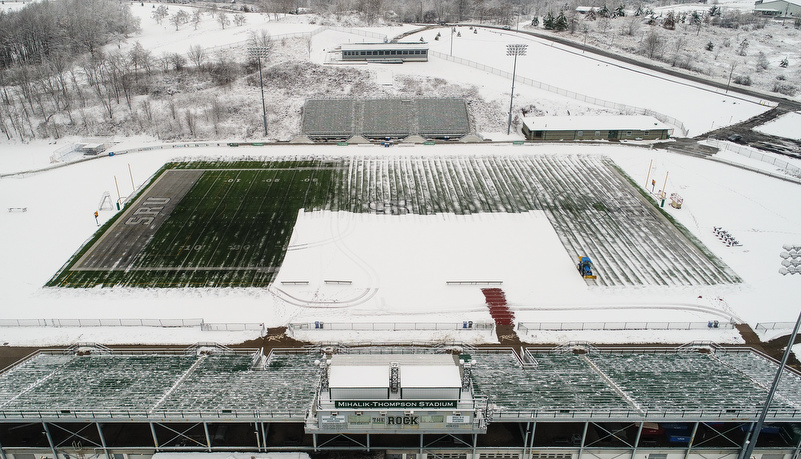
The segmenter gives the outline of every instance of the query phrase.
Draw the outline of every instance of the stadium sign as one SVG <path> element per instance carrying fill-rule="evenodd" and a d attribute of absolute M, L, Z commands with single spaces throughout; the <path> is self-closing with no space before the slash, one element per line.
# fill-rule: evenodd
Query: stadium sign
<path fill-rule="evenodd" d="M 339 409 L 401 409 L 422 408 L 427 409 L 450 408 L 456 408 L 458 403 L 454 400 L 438 401 L 393 400 L 371 400 L 369 401 L 335 401 L 335 407 Z"/>

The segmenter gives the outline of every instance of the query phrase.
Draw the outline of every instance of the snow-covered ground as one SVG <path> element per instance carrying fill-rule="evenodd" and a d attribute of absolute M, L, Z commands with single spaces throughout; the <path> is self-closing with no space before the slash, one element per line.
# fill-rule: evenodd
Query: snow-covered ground
<path fill-rule="evenodd" d="M 754 129 L 765 134 L 793 139 L 797 140 L 801 140 L 801 113 L 793 112 L 784 115 L 760 126 Z"/>
<path fill-rule="evenodd" d="M 794 322 L 801 276 L 779 274 L 782 244 L 801 243 L 801 214 L 793 211 L 798 185 L 720 163 L 641 147 L 611 146 L 581 146 L 581 153 L 610 155 L 636 182 L 644 182 L 651 163 L 651 176 L 662 180 L 669 172 L 666 190 L 684 196 L 683 209 L 665 208 L 745 280 L 742 284 L 699 287 L 598 288 L 586 285 L 576 273 L 570 256 L 564 251 L 547 220 L 537 213 L 415 216 L 386 216 L 322 212 L 303 213 L 299 218 L 280 277 L 271 289 L 45 289 L 41 287 L 97 228 L 93 215 L 105 190 L 116 196 L 114 177 L 125 195 L 132 191 L 130 170 L 137 187 L 168 160 L 176 156 L 234 157 L 248 152 L 227 147 L 155 150 L 101 158 L 44 172 L 0 179 L 0 208 L 25 207 L 27 211 L 0 212 L 2 267 L 0 290 L 5 293 L 0 319 L 57 318 L 200 318 L 213 323 L 262 323 L 267 327 L 322 321 L 329 323 L 451 323 L 492 321 L 479 285 L 446 285 L 449 280 L 500 281 L 518 322 L 696 322 L 742 320 L 754 326 L 759 322 Z M 18 345 L 52 345 L 83 341 L 118 343 L 200 341 L 236 342 L 260 332 L 213 332 L 84 327 L 77 329 L 2 328 L 0 341 Z M 735 330 L 722 328 L 691 331 L 634 331 L 520 334 L 522 339 L 534 342 L 574 339 L 623 342 L 685 341 L 702 338 L 718 342 L 740 342 Z M 431 340 L 494 341 L 494 336 L 481 332 L 404 332 L 394 335 L 346 331 L 310 330 L 301 337 L 321 341 Z M 574 145 L 503 146 L 447 145 L 398 149 L 396 154 L 417 154 L 417 148 L 436 155 L 516 154 L 564 154 L 577 151 Z M 252 149 L 252 155 L 365 155 L 380 147 L 277 146 Z M 46 162 L 53 145 L 41 144 L 15 147 L 20 158 L 40 157 L 38 162 Z M 723 226 L 743 243 L 743 247 L 726 247 L 712 233 L 713 226 Z M 352 280 L 351 286 L 325 284 L 324 279 Z M 310 280 L 309 286 L 282 285 L 281 281 Z M 7 172 L 13 161 L 7 155 L 0 167 Z M 112 216 L 113 211 L 100 211 L 100 224 Z"/>
<path fill-rule="evenodd" d="M 639 184 L 650 176 L 684 198 L 683 209 L 665 208 L 743 279 L 743 284 L 705 287 L 591 287 L 582 281 L 547 220 L 537 213 L 416 216 L 383 216 L 322 212 L 303 213 L 299 219 L 284 266 L 271 289 L 42 289 L 43 285 L 114 211 L 101 211 L 97 223 L 93 215 L 104 193 L 128 195 L 166 162 L 176 157 L 233 157 L 240 155 L 351 155 L 383 154 L 376 147 L 274 146 L 249 150 L 227 148 L 161 149 L 100 158 L 42 172 L 0 178 L 0 289 L 3 293 L 0 319 L 201 318 L 210 323 L 255 323 L 270 327 L 313 322 L 451 323 L 492 321 L 478 285 L 446 285 L 449 280 L 500 280 L 518 322 L 696 322 L 742 320 L 753 326 L 760 322 L 792 322 L 797 317 L 801 275 L 779 275 L 782 244 L 801 244 L 801 213 L 797 212 L 799 185 L 724 164 L 643 147 L 604 145 L 548 145 L 528 146 L 444 145 L 398 149 L 392 153 L 451 155 L 497 155 L 582 153 L 608 155 Z M 519 83 L 514 95 L 517 106 L 531 105 L 545 115 L 616 113 L 577 99 L 582 95 L 657 111 L 680 120 L 692 135 L 749 118 L 770 108 L 762 101 L 668 78 L 528 38 L 481 29 L 476 35 L 463 26 L 453 43 L 453 56 L 509 72 L 513 62 L 505 54 L 506 43 L 529 43 L 528 55 L 518 60 L 517 75 L 573 92 L 569 97 Z M 0 327 L 0 344 L 40 346 L 92 341 L 112 344 L 214 341 L 232 343 L 259 336 L 260 332 L 208 332 L 197 329 L 126 328 L 118 327 L 51 328 Z M 224 46 L 246 40 L 251 30 L 267 29 L 274 35 L 315 30 L 299 16 L 276 22 L 263 15 L 249 15 L 247 24 L 222 30 L 209 18 L 195 31 L 189 23 L 176 32 L 170 25 L 158 26 L 149 16 L 152 4 L 132 6 L 143 18 L 143 35 L 131 38 L 127 47 L 137 40 L 158 52 L 184 52 L 202 36 Z M 510 79 L 434 56 L 426 63 L 363 66 L 391 96 L 402 77 L 445 81 L 474 88 L 502 114 L 508 104 Z M 691 331 L 633 331 L 520 333 L 524 341 L 549 342 L 580 339 L 601 342 L 683 342 L 699 339 L 730 343 L 742 341 L 734 329 L 722 328 Z M 373 333 L 324 330 L 303 331 L 303 339 L 322 341 L 494 341 L 494 335 L 477 331 Z M 55 150 L 74 139 L 60 139 L 58 143 L 0 144 L 0 175 L 47 167 Z M 371 40 L 359 34 L 328 30 L 313 35 L 308 55 L 313 62 L 331 62 L 331 50 L 342 42 Z M 451 55 L 449 29 L 442 29 L 442 38 L 435 41 L 432 30 L 422 34 L 440 54 Z M 744 244 L 740 247 L 726 247 L 711 233 L 714 226 L 724 227 Z M 158 144 L 145 137 L 120 139 L 114 150 Z M 483 137 L 521 139 L 520 134 L 506 135 L 505 124 L 481 130 Z M 772 132 L 792 139 L 798 122 L 790 122 Z M 358 281 L 348 288 L 318 281 L 329 278 Z M 376 28 L 372 32 L 392 36 L 407 28 Z M 281 285 L 281 280 L 316 280 L 307 286 Z M 747 159 L 733 154 L 728 160 L 745 164 Z M 275 138 L 287 138 L 296 133 L 279 132 Z"/>

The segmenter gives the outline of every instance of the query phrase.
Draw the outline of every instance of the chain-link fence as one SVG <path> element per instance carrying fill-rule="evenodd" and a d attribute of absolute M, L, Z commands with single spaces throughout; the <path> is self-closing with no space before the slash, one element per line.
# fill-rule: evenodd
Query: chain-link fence
<path fill-rule="evenodd" d="M 527 85 L 570 98 L 595 105 L 613 109 L 625 114 L 631 115 L 635 114 L 651 116 L 665 123 L 678 128 L 683 136 L 687 135 L 688 130 L 681 121 L 673 117 L 648 109 L 609 101 L 571 91 L 531 79 L 524 77 L 516 76 L 514 80 L 518 83 Z M 429 55 L 470 67 L 509 79 L 512 79 L 512 73 L 500 70 L 483 64 L 434 51 L 429 51 Z"/>
<path fill-rule="evenodd" d="M 724 322 L 714 320 L 706 322 L 562 322 L 518 323 L 517 328 L 520 331 L 527 334 L 533 331 L 572 331 L 595 330 L 696 330 L 716 328 L 729 329 L 734 328 L 734 324 L 730 322 Z"/>
<path fill-rule="evenodd" d="M 781 159 L 777 158 L 775 154 L 766 154 L 754 148 L 742 145 L 733 144 L 729 142 L 712 139 L 707 139 L 706 143 L 726 151 L 730 151 L 739 155 L 772 165 L 778 170 L 797 178 L 801 178 L 801 168 Z"/>
<path fill-rule="evenodd" d="M 199 327 L 203 325 L 203 319 L 0 319 L 0 327 L 161 327 L 166 328 Z"/>
<path fill-rule="evenodd" d="M 493 330 L 494 324 L 490 322 L 477 322 L 469 321 L 438 323 L 404 322 L 361 323 L 316 321 L 311 323 L 291 323 L 287 326 L 290 331 L 301 330 L 314 330 L 341 331 L 345 330 L 364 331 L 413 331 L 417 330 L 421 331 L 442 330 Z"/>

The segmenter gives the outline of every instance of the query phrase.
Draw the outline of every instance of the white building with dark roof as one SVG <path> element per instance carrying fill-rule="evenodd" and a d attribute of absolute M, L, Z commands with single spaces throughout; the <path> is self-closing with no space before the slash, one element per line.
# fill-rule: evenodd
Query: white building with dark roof
<path fill-rule="evenodd" d="M 755 3 L 754 12 L 762 15 L 779 17 L 794 18 L 801 16 L 801 0 L 777 0 L 769 1 L 757 0 Z"/>
<path fill-rule="evenodd" d="M 540 116 L 523 118 L 523 132 L 527 139 L 532 140 L 649 140 L 668 139 L 674 130 L 651 116 L 639 115 L 605 115 L 589 116 Z"/>

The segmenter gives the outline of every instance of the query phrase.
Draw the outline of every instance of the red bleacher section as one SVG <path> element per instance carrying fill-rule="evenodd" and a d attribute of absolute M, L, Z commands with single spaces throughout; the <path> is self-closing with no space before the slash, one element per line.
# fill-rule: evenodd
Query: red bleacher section
<path fill-rule="evenodd" d="M 505 294 L 501 288 L 485 288 L 481 290 L 484 295 L 491 314 L 497 325 L 513 325 L 514 314 L 507 306 Z"/>

